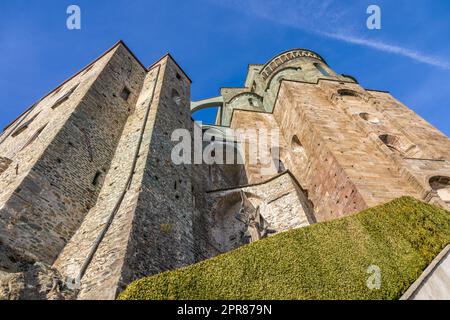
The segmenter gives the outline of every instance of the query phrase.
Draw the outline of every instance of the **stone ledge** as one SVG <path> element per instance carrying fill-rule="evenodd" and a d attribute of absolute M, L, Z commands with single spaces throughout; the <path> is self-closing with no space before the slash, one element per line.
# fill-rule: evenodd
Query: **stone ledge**
<path fill-rule="evenodd" d="M 447 258 L 450 252 L 450 243 L 433 261 L 424 272 L 418 279 L 406 292 L 401 298 L 400 300 L 415 300 L 417 295 L 424 286 L 431 278 L 433 275 Z M 446 297 L 446 299 L 450 299 L 450 297 Z M 447 286 L 450 286 L 448 283 Z"/>

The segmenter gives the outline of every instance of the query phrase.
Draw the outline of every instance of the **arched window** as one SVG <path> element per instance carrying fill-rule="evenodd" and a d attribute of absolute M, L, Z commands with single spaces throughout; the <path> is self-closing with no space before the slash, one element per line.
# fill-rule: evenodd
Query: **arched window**
<path fill-rule="evenodd" d="M 403 154 L 398 137 L 393 135 L 388 134 L 384 134 L 379 136 L 380 140 L 389 148 L 393 151 L 399 153 L 399 154 Z"/>
<path fill-rule="evenodd" d="M 360 113 L 359 116 L 364 120 L 370 123 L 375 124 L 379 124 L 380 122 L 380 120 L 376 117 L 368 113 Z"/>
<path fill-rule="evenodd" d="M 417 157 L 421 155 L 420 149 L 415 145 L 411 143 L 406 139 L 402 138 L 389 134 L 379 135 L 380 140 L 388 147 L 393 151 L 405 157 Z"/>
<path fill-rule="evenodd" d="M 429 182 L 431 188 L 438 193 L 439 197 L 445 202 L 446 202 L 450 203 L 450 177 L 440 176 L 435 176 L 430 179 Z"/>
<path fill-rule="evenodd" d="M 340 89 L 339 91 L 338 89 L 338 94 L 342 97 L 354 97 L 359 98 L 359 97 L 358 93 L 352 90 L 346 89 Z"/>
<path fill-rule="evenodd" d="M 126 87 L 124 87 L 120 95 L 121 97 L 124 101 L 128 101 L 131 94 L 131 90 Z"/>
<path fill-rule="evenodd" d="M 314 65 L 319 72 L 320 70 L 320 73 L 324 76 L 328 76 L 326 77 L 330 76 L 329 72 L 319 63 L 314 63 Z"/>
<path fill-rule="evenodd" d="M 178 107 L 179 106 L 180 106 L 182 102 L 182 99 L 179 93 L 174 89 L 172 91 L 172 99 Z"/>

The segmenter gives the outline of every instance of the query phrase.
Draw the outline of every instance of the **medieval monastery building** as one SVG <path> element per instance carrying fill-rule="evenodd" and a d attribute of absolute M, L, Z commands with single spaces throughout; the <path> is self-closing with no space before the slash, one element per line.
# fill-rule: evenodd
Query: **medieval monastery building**
<path fill-rule="evenodd" d="M 335 73 L 322 57 L 310 50 L 296 49 L 281 53 L 263 65 L 249 65 L 245 84 L 240 88 L 222 88 L 218 97 L 192 102 L 190 98 L 191 81 L 169 54 L 147 69 L 123 43 L 119 43 L 31 107 L 6 128 L 0 138 L 0 278 L 27 271 L 38 263 L 41 269 L 36 283 L 57 287 L 59 279 L 78 289 L 71 297 L 55 292 L 56 298 L 113 299 L 131 282 L 142 277 L 185 266 L 210 258 L 266 236 L 346 216 L 406 195 L 450 210 L 450 140 L 443 134 L 387 92 L 362 88 L 354 77 Z M 174 130 L 182 128 L 193 132 L 196 125 L 190 115 L 200 109 L 220 106 L 215 125 L 205 126 L 213 140 L 230 139 L 237 149 L 244 150 L 243 164 L 174 164 L 170 157 L 176 143 L 170 139 Z M 251 139 L 244 141 L 233 135 L 233 129 L 265 129 L 279 132 L 279 145 L 268 167 L 248 161 Z"/>

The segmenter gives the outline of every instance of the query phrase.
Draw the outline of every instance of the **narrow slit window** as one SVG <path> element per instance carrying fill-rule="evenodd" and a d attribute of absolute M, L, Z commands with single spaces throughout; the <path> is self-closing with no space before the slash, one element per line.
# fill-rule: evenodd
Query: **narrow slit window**
<path fill-rule="evenodd" d="M 77 84 L 77 85 L 73 87 L 66 93 L 60 98 L 56 101 L 52 107 L 52 109 L 56 109 L 57 108 L 61 105 L 68 100 L 69 100 L 70 96 L 74 93 L 77 88 L 78 88 L 79 84 Z"/>
<path fill-rule="evenodd" d="M 179 93 L 174 89 L 172 91 L 172 99 L 175 103 L 177 106 L 181 106 L 182 102 L 183 102 L 181 97 Z"/>
<path fill-rule="evenodd" d="M 95 175 L 93 180 L 92 183 L 93 186 L 98 186 L 102 177 L 103 173 L 101 171 L 97 171 L 96 175 Z"/>
<path fill-rule="evenodd" d="M 23 132 L 28 129 L 29 125 L 36 119 L 39 114 L 38 112 L 37 114 L 33 116 L 30 120 L 27 121 L 23 124 L 10 135 L 13 137 L 15 137 L 19 135 Z"/>
<path fill-rule="evenodd" d="M 35 133 L 22 148 L 21 150 L 25 149 L 27 147 L 32 144 L 35 140 L 37 140 L 46 127 L 48 125 L 46 124 L 43 126 L 37 131 Z"/>

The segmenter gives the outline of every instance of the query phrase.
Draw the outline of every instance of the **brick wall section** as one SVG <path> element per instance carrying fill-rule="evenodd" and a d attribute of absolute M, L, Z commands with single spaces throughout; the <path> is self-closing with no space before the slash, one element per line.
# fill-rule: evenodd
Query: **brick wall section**
<path fill-rule="evenodd" d="M 316 167 L 315 174 L 323 177 L 319 179 L 303 178 L 300 172 L 296 175 L 300 181 L 305 183 L 318 214 L 318 220 L 327 219 L 357 211 L 366 206 L 374 206 L 404 195 L 410 195 L 420 199 L 424 197 L 417 185 L 416 173 L 408 169 L 403 158 L 397 155 L 384 145 L 378 136 L 384 133 L 392 134 L 407 139 L 420 147 L 422 145 L 414 135 L 412 128 L 399 124 L 402 120 L 396 120 L 384 115 L 386 102 L 378 99 L 356 84 L 343 83 L 321 80 L 318 86 L 305 83 L 287 81 L 281 90 L 274 114 L 287 140 L 295 134 L 294 130 L 303 130 L 297 126 L 302 123 L 304 133 L 300 135 L 307 151 L 312 138 L 318 146 L 314 150 L 310 148 L 309 152 L 317 153 L 320 149 L 319 143 L 328 151 L 319 157 L 313 156 L 313 158 L 334 162 L 329 166 Z M 338 89 L 350 89 L 361 94 L 362 98 L 354 100 L 336 96 Z M 381 122 L 375 125 L 366 121 L 359 116 L 363 111 L 377 117 Z M 448 173 L 446 163 L 441 163 L 439 172 L 430 164 L 429 168 L 435 172 Z M 411 112 L 409 122 L 420 123 L 424 121 Z M 294 119 L 294 113 L 285 111 L 293 108 L 304 118 Z M 421 155 L 427 157 L 430 147 L 421 149 Z M 320 206 L 325 208 L 318 209 L 317 204 L 319 199 L 322 199 Z M 325 175 L 321 174 L 328 168 L 329 173 Z M 327 182 L 320 187 L 320 180 Z M 351 199 L 356 195 L 360 195 L 359 199 Z M 438 149 L 436 154 L 443 154 Z M 315 180 L 319 183 L 310 184 Z M 322 203 L 329 202 L 328 206 Z"/>

